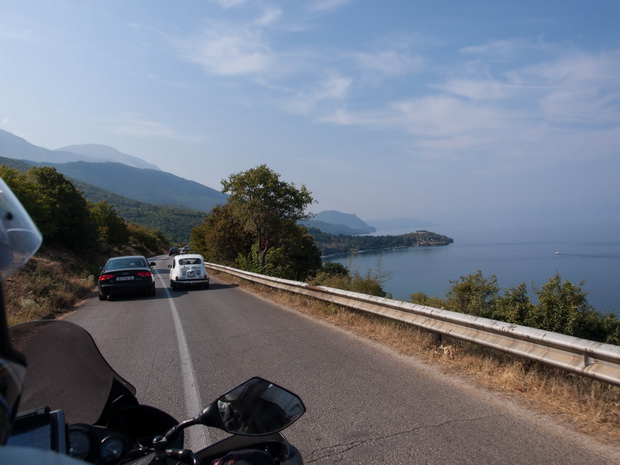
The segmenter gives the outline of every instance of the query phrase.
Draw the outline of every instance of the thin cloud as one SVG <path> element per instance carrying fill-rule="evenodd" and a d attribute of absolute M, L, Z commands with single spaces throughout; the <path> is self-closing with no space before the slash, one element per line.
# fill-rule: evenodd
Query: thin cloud
<path fill-rule="evenodd" d="M 592 134 L 599 134 L 604 141 L 612 140 L 620 126 L 620 53 L 616 51 L 598 54 L 572 53 L 564 48 L 562 56 L 558 55 L 559 47 L 544 42 L 519 39 L 497 40 L 452 51 L 461 59 L 447 69 L 431 56 L 427 59 L 413 48 L 395 42 L 371 49 L 352 52 L 333 50 L 329 54 L 275 50 L 267 39 L 269 31 L 266 26 L 282 20 L 283 11 L 267 10 L 247 28 L 223 22 L 210 22 L 198 37 L 183 42 L 183 58 L 201 65 L 207 73 L 224 76 L 248 76 L 270 94 L 264 101 L 278 104 L 282 110 L 328 124 L 361 127 L 407 136 L 411 148 L 422 157 L 454 159 L 470 156 L 533 162 L 540 158 L 556 159 L 566 156 L 587 159 L 587 151 L 580 139 L 604 149 Z M 416 84 L 408 86 L 408 94 L 397 100 L 375 104 L 376 84 L 386 78 L 400 78 L 416 74 Z M 345 5 L 347 0 L 313 2 L 314 10 L 327 10 Z M 588 126 L 576 128 L 574 133 L 564 131 L 563 126 L 585 122 Z M 571 155 L 558 153 L 556 147 L 564 148 Z M 328 77 L 324 77 L 324 69 L 332 70 Z M 522 64 L 526 57 L 531 65 Z"/>
<path fill-rule="evenodd" d="M 225 76 L 255 74 L 268 70 L 276 63 L 275 55 L 263 38 L 261 32 L 250 28 L 246 28 L 223 22 L 210 22 L 202 31 L 198 37 L 178 42 L 183 58 L 191 62 L 201 65 L 207 73 Z"/>
<path fill-rule="evenodd" d="M 323 11 L 335 9 L 343 6 L 351 2 L 351 0 L 314 0 L 308 7 L 310 11 Z"/>
<path fill-rule="evenodd" d="M 596 54 L 576 54 L 521 68 L 500 71 L 497 78 L 452 78 L 440 83 L 428 86 L 429 93 L 394 102 L 382 107 L 355 111 L 343 108 L 333 109 L 320 119 L 327 124 L 358 126 L 365 126 L 376 130 L 408 134 L 412 151 L 418 156 L 449 159 L 490 157 L 494 159 L 509 159 L 522 162 L 549 165 L 568 160 L 584 160 L 614 156 L 614 140 L 620 140 L 620 51 Z"/>
<path fill-rule="evenodd" d="M 451 79 L 441 84 L 430 86 L 445 92 L 477 101 L 501 101 L 515 94 L 521 87 L 497 80 L 477 79 Z"/>
<path fill-rule="evenodd" d="M 261 26 L 267 26 L 275 23 L 279 21 L 279 20 L 283 15 L 283 11 L 278 8 L 268 8 L 262 12 L 261 16 L 254 21 L 254 24 Z"/>
<path fill-rule="evenodd" d="M 315 94 L 315 98 L 320 100 L 331 99 L 344 99 L 351 84 L 351 79 L 347 77 L 338 76 L 334 76 L 325 80 Z"/>
<path fill-rule="evenodd" d="M 520 39 L 512 39 L 510 40 L 494 40 L 482 45 L 470 46 L 460 49 L 460 53 L 470 55 L 505 58 L 513 57 L 521 52 L 526 46 L 526 42 Z"/>
<path fill-rule="evenodd" d="M 226 9 L 245 4 L 247 0 L 211 0 L 218 4 L 223 8 Z"/>
<path fill-rule="evenodd" d="M 353 54 L 353 59 L 361 69 L 375 71 L 385 75 L 400 75 L 418 71 L 424 69 L 424 60 L 422 56 L 413 54 L 408 51 L 392 50 L 385 50 L 374 52 L 357 52 Z"/>
<path fill-rule="evenodd" d="M 450 138 L 458 135 L 469 134 L 479 134 L 483 131 L 490 131 L 495 130 L 505 125 L 506 114 L 492 107 L 478 105 L 456 98 L 445 95 L 435 95 L 417 99 L 393 103 L 391 107 L 397 117 L 391 119 L 398 121 L 407 132 L 422 137 L 437 137 Z"/>
<path fill-rule="evenodd" d="M 347 96 L 349 90 L 353 82 L 349 77 L 339 76 L 331 76 L 318 83 L 315 88 L 307 92 L 300 93 L 293 98 L 288 100 L 284 105 L 286 110 L 296 114 L 311 115 L 322 105 L 330 102 L 344 100 Z"/>
<path fill-rule="evenodd" d="M 560 52 L 558 46 L 547 42 L 542 39 L 534 40 L 529 40 L 517 38 L 512 39 L 492 40 L 484 44 L 472 46 L 464 47 L 459 50 L 460 54 L 499 61 L 512 61 L 522 56 L 527 53 L 530 60 L 532 57 L 531 53 L 547 54 Z"/>
<path fill-rule="evenodd" d="M 552 61 L 535 65 L 512 71 L 509 75 L 510 79 L 538 94 L 539 106 L 548 122 L 575 122 L 610 125 L 620 125 L 620 51 L 615 51 L 597 54 L 575 54 Z"/>

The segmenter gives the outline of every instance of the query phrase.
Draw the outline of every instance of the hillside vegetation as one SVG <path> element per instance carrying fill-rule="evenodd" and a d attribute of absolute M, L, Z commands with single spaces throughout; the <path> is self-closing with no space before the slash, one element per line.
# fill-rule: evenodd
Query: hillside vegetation
<path fill-rule="evenodd" d="M 182 205 L 189 208 L 207 213 L 215 206 L 226 202 L 226 195 L 220 192 L 196 182 L 181 178 L 170 173 L 157 170 L 131 167 L 120 163 L 90 163 L 83 161 L 58 164 L 51 164 L 47 163 L 44 165 L 53 167 L 66 176 L 139 201 L 160 205 Z"/>
<path fill-rule="evenodd" d="M 620 345 L 620 321 L 613 313 L 601 314 L 588 303 L 587 294 L 581 287 L 563 279 L 559 273 L 554 276 L 539 289 L 534 289 L 537 299 L 536 303 L 532 302 L 525 283 L 502 291 L 498 286 L 496 276 L 485 277 L 479 269 L 477 272 L 453 281 L 450 289 L 445 298 L 430 297 L 421 292 L 414 293 L 410 297 L 413 303 L 450 310 L 467 314 L 553 332 L 604 343 Z"/>
<path fill-rule="evenodd" d="M 128 223 L 118 215 L 112 206 L 106 202 L 92 203 L 88 202 L 74 184 L 52 167 L 34 167 L 25 172 L 0 165 L 0 176 L 14 192 L 39 228 L 43 236 L 42 248 L 21 271 L 10 277 L 5 288 L 5 296 L 8 310 L 12 322 L 24 319 L 35 319 L 62 312 L 92 291 L 95 284 L 94 276 L 98 274 L 98 268 L 108 256 L 129 254 L 158 255 L 165 251 L 170 241 L 161 233 L 133 223 Z"/>
<path fill-rule="evenodd" d="M 118 215 L 128 222 L 142 225 L 150 229 L 160 231 L 174 244 L 187 244 L 190 240 L 190 233 L 192 229 L 200 224 L 208 214 L 201 211 L 188 209 L 180 206 L 164 205 L 158 205 L 142 202 L 118 195 L 97 187 L 77 180 L 74 184 L 80 189 L 87 200 L 93 203 L 106 202 L 113 205 Z"/>
<path fill-rule="evenodd" d="M 93 204 L 105 202 L 113 207 L 118 215 L 129 223 L 140 225 L 148 229 L 159 231 L 175 244 L 185 244 L 189 242 L 191 230 L 202 222 L 207 213 L 201 211 L 188 209 L 187 207 L 171 205 L 160 205 L 144 202 L 120 195 L 77 179 L 65 177 L 76 187 L 87 201 Z M 35 167 L 30 163 L 9 158 L 0 157 L 0 165 L 24 173 Z"/>

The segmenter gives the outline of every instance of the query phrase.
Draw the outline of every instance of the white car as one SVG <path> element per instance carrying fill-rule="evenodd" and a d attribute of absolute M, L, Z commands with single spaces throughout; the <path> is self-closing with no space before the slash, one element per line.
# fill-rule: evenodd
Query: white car
<path fill-rule="evenodd" d="M 202 255 L 194 254 L 184 254 L 174 256 L 172 264 L 168 266 L 170 268 L 169 275 L 171 289 L 176 290 L 183 286 L 199 286 L 205 289 L 209 288 L 209 277 L 204 264 L 204 259 Z"/>

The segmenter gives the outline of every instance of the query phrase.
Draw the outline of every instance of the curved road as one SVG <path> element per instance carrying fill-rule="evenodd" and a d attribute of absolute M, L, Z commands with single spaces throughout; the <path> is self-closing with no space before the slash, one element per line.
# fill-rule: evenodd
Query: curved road
<path fill-rule="evenodd" d="M 168 256 L 156 257 L 158 278 L 157 297 L 117 299 L 103 302 L 93 299 L 67 318 L 89 329 L 111 365 L 137 388 L 140 401 L 164 409 L 179 419 L 185 419 L 198 413 L 203 405 L 250 377 L 258 375 L 289 388 L 301 396 L 309 411 L 284 433 L 301 451 L 307 464 L 524 464 L 620 464 L 620 447 L 603 446 L 588 438 L 565 430 L 547 418 L 517 406 L 504 398 L 478 390 L 413 359 L 400 356 L 348 333 L 263 300 L 235 286 L 212 280 L 210 289 L 173 291 L 168 288 Z M 216 431 L 195 428 L 188 439 L 191 447 L 200 447 L 222 436 Z"/>

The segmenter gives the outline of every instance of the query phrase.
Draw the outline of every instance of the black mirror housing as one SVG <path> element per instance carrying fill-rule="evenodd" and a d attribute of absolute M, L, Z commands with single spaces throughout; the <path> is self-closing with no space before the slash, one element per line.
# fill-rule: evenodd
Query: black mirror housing
<path fill-rule="evenodd" d="M 203 411 L 196 419 L 200 424 L 219 428 L 230 434 L 253 436 L 267 435 L 276 433 L 288 427 L 305 413 L 305 406 L 299 397 L 293 393 L 275 384 L 255 376 L 223 395 L 207 407 Z"/>

